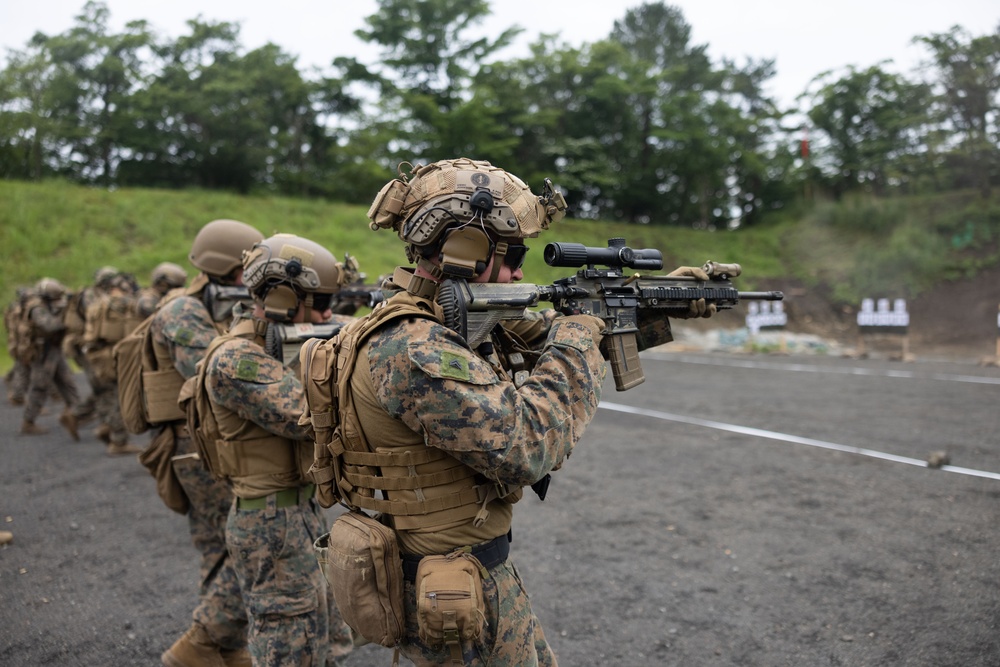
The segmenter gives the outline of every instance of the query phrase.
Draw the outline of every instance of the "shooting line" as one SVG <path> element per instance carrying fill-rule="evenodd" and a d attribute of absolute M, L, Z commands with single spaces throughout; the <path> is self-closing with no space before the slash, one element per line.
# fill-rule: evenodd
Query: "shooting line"
<path fill-rule="evenodd" d="M 907 457 L 899 456 L 874 450 L 835 443 L 771 431 L 719 422 L 602 401 L 598 408 L 629 414 L 644 416 L 662 420 L 677 422 L 729 432 L 842 452 L 925 468 L 929 467 L 926 461 Z M 991 472 L 949 465 L 943 465 L 936 469 L 969 476 L 1000 480 L 1000 474 Z"/>

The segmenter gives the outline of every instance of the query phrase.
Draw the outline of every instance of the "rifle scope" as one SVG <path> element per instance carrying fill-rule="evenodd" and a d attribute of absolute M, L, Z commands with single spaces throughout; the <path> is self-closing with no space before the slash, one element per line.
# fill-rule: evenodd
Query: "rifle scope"
<path fill-rule="evenodd" d="M 658 249 L 633 249 L 626 246 L 624 238 L 614 238 L 609 240 L 607 248 L 589 247 L 576 243 L 562 243 L 556 242 L 547 244 L 544 250 L 544 260 L 549 266 L 574 268 L 586 266 L 602 265 L 617 268 L 626 268 L 656 270 L 663 269 L 662 254 Z"/>

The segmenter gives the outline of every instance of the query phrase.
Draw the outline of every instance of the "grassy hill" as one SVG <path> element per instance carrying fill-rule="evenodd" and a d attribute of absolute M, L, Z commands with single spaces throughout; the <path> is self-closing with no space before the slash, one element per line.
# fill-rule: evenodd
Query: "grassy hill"
<path fill-rule="evenodd" d="M 785 213 L 772 222 L 755 228 L 709 232 L 679 228 L 566 219 L 532 242 L 524 274 L 532 282 L 548 282 L 568 273 L 543 264 L 542 249 L 548 241 L 565 241 L 604 246 L 611 237 L 624 236 L 631 247 L 657 247 L 664 253 L 666 268 L 708 261 L 739 262 L 745 271 L 737 283 L 744 290 L 791 281 L 822 294 L 834 304 L 856 304 L 863 295 L 915 297 L 943 281 L 971 277 L 1000 263 L 1000 201 L 979 201 L 972 193 L 881 200 L 860 197 L 839 202 L 819 202 Z M 74 289 L 89 283 L 96 268 L 107 264 L 135 274 L 144 284 L 155 264 L 168 260 L 189 268 L 187 254 L 194 236 L 203 224 L 217 218 L 234 218 L 256 226 L 266 235 L 276 232 L 295 233 L 317 241 L 341 256 L 347 252 L 357 257 L 364 272 L 373 278 L 406 261 L 399 241 L 390 231 L 373 232 L 367 227 L 366 208 L 321 201 L 190 190 L 180 191 L 141 189 L 102 190 L 57 182 L 32 183 L 0 181 L 0 242 L 4 259 L 0 272 L 0 302 L 10 303 L 16 288 L 50 275 Z M 0 351 L 0 369 L 10 364 Z"/>

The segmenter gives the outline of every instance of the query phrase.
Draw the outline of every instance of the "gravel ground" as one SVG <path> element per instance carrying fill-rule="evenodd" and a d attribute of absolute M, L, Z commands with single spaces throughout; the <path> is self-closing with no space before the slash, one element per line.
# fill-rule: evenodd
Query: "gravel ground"
<path fill-rule="evenodd" d="M 692 352 L 678 344 L 675 351 L 645 355 L 646 384 L 622 394 L 608 383 L 600 412 L 566 466 L 556 474 L 545 503 L 528 496 L 516 510 L 512 554 L 562 665 L 762 665 L 898 665 L 982 667 L 1000 665 L 1000 535 L 999 369 L 977 366 L 976 360 L 897 363 L 874 359 L 852 360 L 821 353 L 795 357 Z M 161 506 L 152 480 L 132 457 L 109 458 L 88 429 L 76 444 L 58 429 L 56 405 L 39 421 L 53 429 L 48 436 L 19 437 L 20 410 L 6 404 L 0 410 L 0 527 L 14 532 L 14 542 L 0 549 L 0 665 L 123 666 L 159 664 L 159 655 L 186 628 L 197 587 L 197 559 L 182 518 Z M 348 663 L 351 667 L 390 665 L 392 651 L 370 646 L 358 650 Z M 938 471 L 920 464 L 934 451 L 946 451 L 952 465 Z"/>

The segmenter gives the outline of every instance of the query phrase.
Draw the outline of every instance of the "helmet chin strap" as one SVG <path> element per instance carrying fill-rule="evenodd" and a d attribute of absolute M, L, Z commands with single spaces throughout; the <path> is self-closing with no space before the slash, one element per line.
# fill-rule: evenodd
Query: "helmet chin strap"
<path fill-rule="evenodd" d="M 496 282 L 499 276 L 500 267 L 503 265 L 505 257 L 509 247 L 508 243 L 504 241 L 500 241 L 496 243 L 494 254 L 492 258 L 493 262 L 492 270 L 490 275 L 489 282 Z"/>
<path fill-rule="evenodd" d="M 420 256 L 416 263 L 421 269 L 432 276 L 435 281 L 440 281 L 444 279 L 444 274 L 439 265 L 435 264 L 425 257 Z"/>

